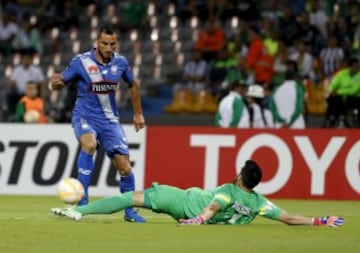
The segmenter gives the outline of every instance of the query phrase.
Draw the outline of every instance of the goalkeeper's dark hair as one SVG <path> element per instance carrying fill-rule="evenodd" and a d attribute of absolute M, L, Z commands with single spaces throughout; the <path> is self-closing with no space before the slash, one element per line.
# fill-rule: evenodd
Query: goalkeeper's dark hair
<path fill-rule="evenodd" d="M 259 184 L 262 178 L 262 173 L 261 169 L 257 164 L 257 163 L 251 160 L 247 160 L 245 164 L 240 173 L 241 175 L 242 180 L 242 184 L 249 189 L 252 189 Z"/>
<path fill-rule="evenodd" d="M 98 32 L 99 37 L 101 33 L 104 33 L 109 35 L 118 34 L 118 31 L 116 27 L 110 23 L 105 23 L 101 25 Z"/>

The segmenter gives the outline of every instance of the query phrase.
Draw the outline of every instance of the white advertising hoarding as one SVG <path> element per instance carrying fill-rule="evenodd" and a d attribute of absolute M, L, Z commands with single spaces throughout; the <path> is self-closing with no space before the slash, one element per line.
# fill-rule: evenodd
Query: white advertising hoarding
<path fill-rule="evenodd" d="M 36 125 L 26 124 L 0 124 L 0 194 L 31 194 L 52 195 L 56 194 L 56 185 L 62 177 L 76 176 L 76 162 L 79 149 L 78 143 L 74 135 L 71 125 L 67 124 Z M 102 151 L 98 151 L 93 158 L 98 171 L 94 172 L 93 182 L 89 190 L 91 196 L 101 196 L 114 194 L 119 192 L 117 184 L 119 176 L 111 166 L 110 160 Z M 124 128 L 129 144 L 130 154 L 130 158 L 136 178 L 136 189 L 143 189 L 144 185 L 144 169 L 145 139 L 146 129 L 136 132 L 132 125 L 125 125 Z"/>

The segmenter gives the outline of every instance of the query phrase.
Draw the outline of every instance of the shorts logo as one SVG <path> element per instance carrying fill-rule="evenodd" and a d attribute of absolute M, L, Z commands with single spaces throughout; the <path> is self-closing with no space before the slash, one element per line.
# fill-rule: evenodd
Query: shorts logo
<path fill-rule="evenodd" d="M 86 120 L 85 119 L 81 119 L 80 124 L 81 122 L 81 128 L 85 129 L 89 128 L 89 126 Z"/>

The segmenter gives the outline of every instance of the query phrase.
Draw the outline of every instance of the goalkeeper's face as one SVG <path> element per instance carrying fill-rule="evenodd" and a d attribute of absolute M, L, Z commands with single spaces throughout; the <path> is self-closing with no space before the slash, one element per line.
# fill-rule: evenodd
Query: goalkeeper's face
<path fill-rule="evenodd" d="M 99 56 L 101 57 L 104 62 L 108 62 L 110 61 L 113 54 L 116 50 L 117 46 L 117 35 L 116 33 L 110 34 L 105 33 L 101 33 L 98 38 L 97 41 L 97 48 Z"/>

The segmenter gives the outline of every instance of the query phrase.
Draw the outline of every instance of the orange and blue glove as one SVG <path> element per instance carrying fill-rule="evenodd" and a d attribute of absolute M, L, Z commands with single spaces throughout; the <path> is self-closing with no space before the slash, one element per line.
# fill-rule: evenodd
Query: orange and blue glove
<path fill-rule="evenodd" d="M 180 224 L 191 225 L 198 225 L 203 224 L 205 220 L 204 217 L 203 217 L 199 215 L 200 216 L 193 217 L 195 218 L 184 219 L 180 219 L 179 222 Z"/>
<path fill-rule="evenodd" d="M 312 225 L 315 226 L 328 226 L 337 227 L 342 226 L 344 222 L 344 218 L 337 216 L 326 216 L 324 217 L 312 218 Z"/>

